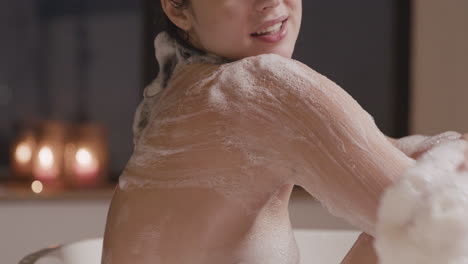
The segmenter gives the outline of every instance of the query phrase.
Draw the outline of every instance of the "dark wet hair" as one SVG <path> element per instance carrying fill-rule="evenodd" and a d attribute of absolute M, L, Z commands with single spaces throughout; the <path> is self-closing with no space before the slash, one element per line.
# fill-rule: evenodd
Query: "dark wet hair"
<path fill-rule="evenodd" d="M 181 29 L 172 22 L 165 13 L 160 4 L 158 4 L 159 10 L 158 14 L 160 18 L 160 24 L 162 31 L 166 31 L 170 37 L 174 39 L 182 46 L 190 49 L 195 50 L 201 53 L 206 53 L 200 50 L 193 46 L 190 42 L 188 33 Z M 177 8 L 180 9 L 188 8 L 190 4 L 190 0 L 169 0 L 172 5 Z M 159 1 L 160 0 L 154 0 Z"/>

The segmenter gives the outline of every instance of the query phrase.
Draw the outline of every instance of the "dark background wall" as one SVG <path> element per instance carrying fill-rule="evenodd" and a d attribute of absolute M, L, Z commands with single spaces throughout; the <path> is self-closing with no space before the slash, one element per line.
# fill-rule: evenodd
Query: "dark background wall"
<path fill-rule="evenodd" d="M 106 126 L 109 132 L 111 178 L 115 179 L 123 168 L 133 150 L 132 131 L 133 114 L 141 98 L 142 76 L 142 39 L 143 31 L 141 2 L 133 0 L 69 0 L 65 1 L 49 0 L 1 0 L 0 5 L 1 30 L 0 35 L 0 94 L 8 94 L 9 99 L 0 103 L 0 169 L 0 178 L 7 177 L 8 145 L 18 132 L 18 125 L 45 119 L 73 121 L 76 117 L 79 106 L 79 98 L 83 98 L 81 107 L 89 118 Z"/>
<path fill-rule="evenodd" d="M 376 123 L 383 132 L 390 136 L 399 137 L 407 135 L 407 125 L 408 87 L 409 13 L 410 1 L 380 0 L 363 0 L 358 2 L 334 0 L 325 1 L 303 1 L 303 21 L 302 28 L 295 51 L 294 58 L 303 62 L 335 82 L 353 96 L 375 119 Z"/>

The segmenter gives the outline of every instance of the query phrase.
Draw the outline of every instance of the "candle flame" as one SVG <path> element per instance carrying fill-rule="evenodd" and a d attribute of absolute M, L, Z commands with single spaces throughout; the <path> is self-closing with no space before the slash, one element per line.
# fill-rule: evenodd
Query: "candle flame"
<path fill-rule="evenodd" d="M 82 166 L 88 166 L 92 165 L 93 161 L 93 157 L 90 151 L 89 151 L 85 148 L 80 148 L 76 153 L 75 158 L 78 164 Z"/>
<path fill-rule="evenodd" d="M 54 156 L 52 151 L 49 146 L 45 146 L 41 148 L 38 155 L 40 164 L 43 168 L 48 169 L 52 167 L 54 163 Z"/>
<path fill-rule="evenodd" d="M 37 194 L 42 192 L 43 188 L 43 186 L 41 182 L 37 180 L 32 183 L 31 188 L 34 193 L 38 193 Z"/>
<path fill-rule="evenodd" d="M 31 160 L 32 152 L 31 147 L 25 142 L 21 142 L 17 147 L 15 153 L 16 160 L 20 162 L 21 163 L 27 163 Z"/>

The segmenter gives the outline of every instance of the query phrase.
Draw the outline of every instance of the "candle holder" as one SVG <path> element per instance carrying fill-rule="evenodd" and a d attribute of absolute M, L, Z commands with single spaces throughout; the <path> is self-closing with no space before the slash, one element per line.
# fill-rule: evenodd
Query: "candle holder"
<path fill-rule="evenodd" d="M 20 130 L 19 135 L 11 146 L 10 151 L 10 164 L 12 171 L 13 176 L 18 180 L 32 181 L 33 177 L 32 172 L 32 162 L 34 153 L 36 149 L 37 141 L 37 134 L 32 127 L 27 127 L 22 130 Z"/>
<path fill-rule="evenodd" d="M 67 125 L 62 122 L 48 120 L 43 122 L 39 131 L 39 138 L 36 149 L 33 153 L 32 168 L 32 172 L 34 179 L 40 181 L 45 187 L 54 188 L 60 188 L 64 187 L 63 176 L 63 162 L 64 146 L 67 136 Z"/>
<path fill-rule="evenodd" d="M 35 128 L 30 127 L 21 129 L 18 137 L 12 145 L 10 150 L 12 170 L 17 180 L 26 180 L 33 183 L 36 187 L 40 186 L 40 193 L 43 187 L 46 191 L 60 191 L 64 189 L 103 187 L 107 182 L 109 168 L 108 133 L 106 128 L 101 124 L 86 122 L 70 123 L 48 120 L 41 123 Z M 39 188 L 33 188 L 36 192 Z"/>
<path fill-rule="evenodd" d="M 80 123 L 74 126 L 71 138 L 72 139 L 65 144 L 65 153 L 64 157 L 65 163 L 65 180 L 68 187 L 75 188 L 96 188 L 104 185 L 107 181 L 109 157 L 108 151 L 107 132 L 104 126 L 94 123 Z"/>

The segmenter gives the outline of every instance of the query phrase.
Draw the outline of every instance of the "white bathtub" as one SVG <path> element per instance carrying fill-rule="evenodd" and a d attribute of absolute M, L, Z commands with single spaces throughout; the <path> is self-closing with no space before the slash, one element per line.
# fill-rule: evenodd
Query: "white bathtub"
<path fill-rule="evenodd" d="M 301 264 L 338 264 L 343 258 L 359 235 L 358 231 L 334 230 L 318 230 L 296 229 L 294 230 L 301 256 Z M 84 240 L 59 247 L 46 249 L 36 252 L 21 261 L 20 264 L 100 264 L 102 244 L 102 238 Z"/>
<path fill-rule="evenodd" d="M 338 230 L 318 230 L 294 229 L 296 239 L 301 255 L 301 264 L 339 264 L 350 249 L 358 237 L 360 232 L 356 231 Z"/>

